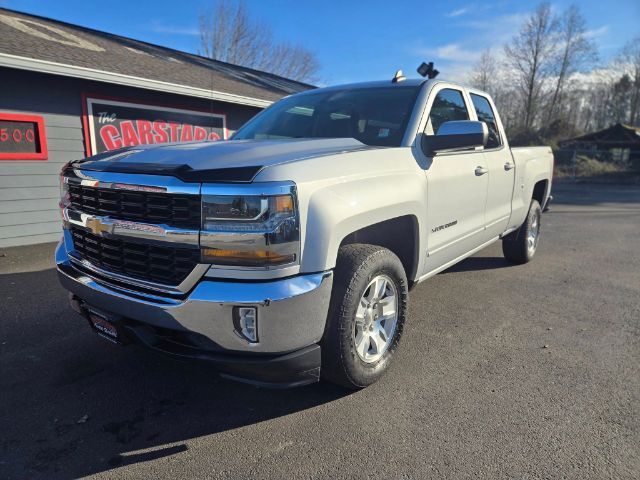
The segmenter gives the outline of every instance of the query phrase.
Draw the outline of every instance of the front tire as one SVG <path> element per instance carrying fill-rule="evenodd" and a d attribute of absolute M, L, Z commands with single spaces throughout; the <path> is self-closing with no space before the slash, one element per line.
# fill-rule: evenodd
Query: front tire
<path fill-rule="evenodd" d="M 521 226 L 516 230 L 505 236 L 502 240 L 502 247 L 504 256 L 509 262 L 517 264 L 523 264 L 529 262 L 533 257 L 537 249 L 540 233 L 541 207 L 537 200 L 532 200 L 529 211 L 525 220 Z"/>
<path fill-rule="evenodd" d="M 351 244 L 340 248 L 335 271 L 334 283 L 325 333 L 322 340 L 322 378 L 349 388 L 363 388 L 377 381 L 388 369 L 399 343 L 405 322 L 408 296 L 408 284 L 403 265 L 395 254 L 382 247 L 364 244 Z"/>

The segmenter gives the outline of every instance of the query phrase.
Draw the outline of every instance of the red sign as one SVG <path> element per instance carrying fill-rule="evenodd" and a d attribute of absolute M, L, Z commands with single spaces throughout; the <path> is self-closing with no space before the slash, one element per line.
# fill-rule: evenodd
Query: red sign
<path fill-rule="evenodd" d="M 140 145 L 201 141 L 218 141 L 226 138 L 226 115 L 210 112 L 125 101 L 108 98 L 86 97 L 86 109 L 84 121 L 88 155 Z"/>
<path fill-rule="evenodd" d="M 47 145 L 43 118 L 39 116 L 6 113 L 0 112 L 0 160 L 46 160 L 48 157 Z"/>

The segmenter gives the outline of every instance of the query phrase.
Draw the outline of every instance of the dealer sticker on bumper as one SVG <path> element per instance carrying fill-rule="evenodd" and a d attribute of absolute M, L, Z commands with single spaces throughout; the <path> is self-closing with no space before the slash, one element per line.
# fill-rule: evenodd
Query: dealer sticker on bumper
<path fill-rule="evenodd" d="M 89 311 L 89 317 L 90 321 L 93 327 L 99 335 L 107 339 L 116 343 L 120 343 L 119 335 L 118 330 L 116 326 L 101 315 L 95 312 Z"/>

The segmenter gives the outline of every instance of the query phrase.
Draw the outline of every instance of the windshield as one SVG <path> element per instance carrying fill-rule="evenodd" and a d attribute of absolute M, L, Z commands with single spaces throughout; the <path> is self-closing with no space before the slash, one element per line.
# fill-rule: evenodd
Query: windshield
<path fill-rule="evenodd" d="M 420 86 L 395 86 L 391 87 L 332 90 L 294 96 L 281 100 L 250 121 L 235 134 L 233 139 L 279 139 L 302 138 L 354 138 L 367 145 L 386 146 L 400 146 Z"/>

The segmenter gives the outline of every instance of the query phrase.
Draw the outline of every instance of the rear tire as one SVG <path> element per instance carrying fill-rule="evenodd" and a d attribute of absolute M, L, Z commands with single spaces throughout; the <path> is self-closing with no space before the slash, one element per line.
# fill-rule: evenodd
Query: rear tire
<path fill-rule="evenodd" d="M 363 388 L 377 381 L 388 369 L 400 341 L 406 316 L 408 293 L 408 283 L 402 263 L 394 253 L 382 247 L 364 244 L 350 244 L 339 249 L 327 322 L 322 342 L 322 379 L 353 389 Z"/>
<path fill-rule="evenodd" d="M 518 229 L 505 236 L 502 240 L 502 247 L 504 256 L 509 262 L 517 264 L 523 264 L 529 262 L 533 257 L 537 249 L 540 233 L 541 209 L 540 205 L 537 200 L 532 200 L 530 206 L 526 219 Z"/>

